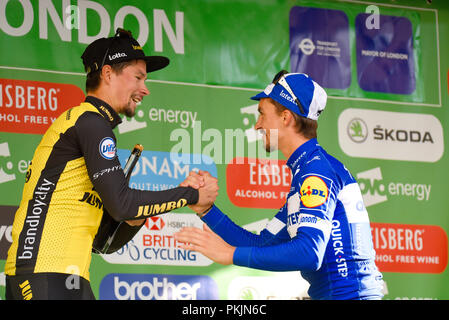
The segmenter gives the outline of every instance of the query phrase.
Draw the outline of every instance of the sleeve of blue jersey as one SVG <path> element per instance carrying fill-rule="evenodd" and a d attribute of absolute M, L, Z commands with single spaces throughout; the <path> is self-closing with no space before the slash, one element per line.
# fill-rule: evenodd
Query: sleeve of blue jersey
<path fill-rule="evenodd" d="M 261 246 L 269 244 L 277 237 L 265 229 L 259 234 L 255 234 L 237 225 L 217 207 L 214 205 L 212 208 L 202 219 L 210 228 L 229 244 L 233 246 Z"/>
<path fill-rule="evenodd" d="M 271 246 L 257 247 L 237 247 L 234 253 L 233 262 L 235 265 L 270 271 L 313 271 L 319 269 L 323 259 L 326 246 L 326 236 L 319 230 L 307 227 L 300 230 L 295 238 L 290 241 Z"/>

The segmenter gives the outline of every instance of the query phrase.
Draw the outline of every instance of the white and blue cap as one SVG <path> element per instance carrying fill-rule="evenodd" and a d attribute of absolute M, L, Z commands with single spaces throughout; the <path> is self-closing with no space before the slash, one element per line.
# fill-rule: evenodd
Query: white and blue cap
<path fill-rule="evenodd" d="M 259 100 L 263 98 L 271 98 L 295 113 L 299 115 L 316 121 L 325 107 L 327 99 L 327 95 L 323 88 L 309 77 L 307 74 L 299 73 L 289 73 L 283 70 L 274 77 L 273 82 L 266 87 L 265 90 L 255 96 L 251 97 L 252 100 Z"/>

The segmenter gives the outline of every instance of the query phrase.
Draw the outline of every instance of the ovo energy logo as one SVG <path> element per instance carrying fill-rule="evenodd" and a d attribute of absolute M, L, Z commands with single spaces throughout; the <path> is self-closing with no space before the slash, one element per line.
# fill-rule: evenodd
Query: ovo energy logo
<path fill-rule="evenodd" d="M 397 196 L 411 198 L 420 201 L 430 201 L 431 184 L 426 184 L 410 182 L 386 182 L 382 175 L 381 168 L 377 167 L 357 174 L 357 178 L 364 200 L 365 206 L 369 206 L 387 201 L 389 196 Z"/>
<path fill-rule="evenodd" d="M 15 174 L 9 174 L 5 172 L 3 166 L 0 166 L 0 183 L 2 183 L 10 181 L 17 179 L 16 178 Z M 7 142 L 3 142 L 5 143 L 0 143 L 0 157 L 9 157 L 11 156 L 8 144 Z M 6 161 L 6 168 L 9 170 L 13 169 L 13 163 L 10 161 Z"/>
<path fill-rule="evenodd" d="M 327 199 L 328 195 L 328 189 L 326 184 L 320 177 L 314 176 L 308 176 L 304 181 L 301 187 L 301 201 L 305 207 L 312 208 L 317 207 L 325 203 Z"/>

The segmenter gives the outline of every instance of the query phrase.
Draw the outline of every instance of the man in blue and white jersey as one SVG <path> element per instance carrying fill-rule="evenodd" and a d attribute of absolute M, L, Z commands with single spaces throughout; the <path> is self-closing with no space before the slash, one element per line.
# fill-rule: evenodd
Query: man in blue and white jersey
<path fill-rule="evenodd" d="M 375 264 L 375 257 L 368 214 L 364 205 L 360 189 L 355 179 L 340 161 L 328 154 L 317 142 L 317 119 L 325 107 L 327 99 L 325 91 L 307 75 L 281 71 L 264 91 L 250 99 L 259 100 L 259 117 L 254 128 L 263 132 L 266 151 L 280 150 L 288 160 L 287 164 L 292 172 L 292 185 L 285 204 L 260 234 L 253 234 L 235 224 L 215 206 L 191 206 L 208 226 L 201 229 L 185 228 L 175 235 L 177 240 L 184 243 L 183 248 L 200 252 L 216 262 L 272 271 L 299 271 L 310 284 L 308 293 L 312 299 L 382 299 L 382 276 Z M 200 172 L 206 180 L 208 174 Z"/>

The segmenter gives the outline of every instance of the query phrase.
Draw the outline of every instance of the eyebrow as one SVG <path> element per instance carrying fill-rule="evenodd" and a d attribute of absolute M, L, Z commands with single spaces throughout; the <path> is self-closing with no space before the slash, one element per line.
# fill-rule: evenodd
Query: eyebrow
<path fill-rule="evenodd" d="M 143 71 L 137 71 L 138 75 L 142 77 L 147 77 L 147 74 L 142 72 Z"/>

